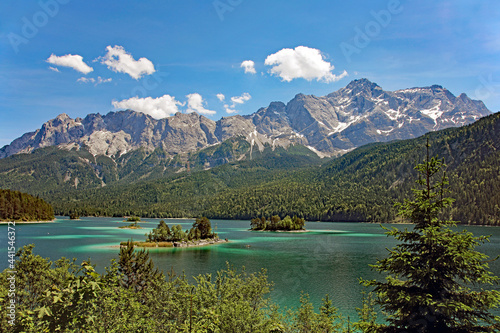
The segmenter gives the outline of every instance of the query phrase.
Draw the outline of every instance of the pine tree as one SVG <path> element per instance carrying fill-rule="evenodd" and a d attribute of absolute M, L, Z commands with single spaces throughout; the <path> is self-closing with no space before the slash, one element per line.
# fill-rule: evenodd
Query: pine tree
<path fill-rule="evenodd" d="M 136 291 L 142 291 L 158 279 L 162 279 L 163 275 L 154 265 L 147 252 L 143 249 L 138 251 L 134 251 L 134 244 L 129 240 L 126 247 L 121 247 L 119 257 L 119 271 L 123 276 L 120 284 L 126 288 L 132 288 Z"/>
<path fill-rule="evenodd" d="M 427 142 L 427 155 L 425 163 L 415 166 L 420 175 L 417 181 L 419 188 L 413 190 L 415 200 L 405 200 L 399 207 L 399 214 L 414 225 L 413 230 L 393 228 L 386 233 L 401 242 L 392 249 L 388 257 L 377 262 L 373 269 L 388 274 L 384 282 L 364 281 L 368 286 L 374 286 L 382 309 L 388 313 L 388 324 L 382 326 L 381 332 L 497 332 L 500 328 L 500 318 L 494 316 L 488 311 L 498 306 L 500 299 L 500 291 L 483 289 L 484 285 L 498 283 L 499 279 L 488 270 L 487 256 L 475 250 L 475 247 L 488 240 L 488 237 L 475 237 L 468 231 L 454 231 L 451 227 L 457 226 L 454 222 L 441 219 L 440 214 L 452 204 L 452 199 L 446 197 L 448 181 L 446 176 L 444 160 L 429 157 L 429 142 Z"/>
<path fill-rule="evenodd" d="M 212 229 L 211 227 L 211 223 L 207 217 L 196 218 L 195 224 L 194 222 L 192 227 L 199 230 L 201 235 L 201 239 L 205 239 L 208 238 L 213 237 Z"/>

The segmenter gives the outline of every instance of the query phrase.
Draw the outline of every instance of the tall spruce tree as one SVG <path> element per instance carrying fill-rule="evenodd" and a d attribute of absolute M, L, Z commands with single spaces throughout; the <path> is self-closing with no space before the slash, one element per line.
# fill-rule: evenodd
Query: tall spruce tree
<path fill-rule="evenodd" d="M 464 230 L 460 232 L 452 229 L 456 224 L 441 218 L 443 210 L 450 206 L 454 200 L 446 197 L 448 181 L 446 176 L 444 160 L 429 156 L 429 143 L 427 140 L 427 156 L 425 162 L 415 167 L 419 173 L 418 188 L 413 189 L 414 199 L 405 201 L 399 205 L 399 215 L 414 225 L 413 230 L 392 228 L 386 234 L 401 242 L 390 251 L 388 257 L 377 262 L 373 269 L 388 274 L 384 282 L 364 281 L 368 286 L 374 286 L 380 306 L 388 315 L 388 324 L 380 327 L 380 332 L 498 332 L 500 328 L 500 318 L 492 315 L 489 310 L 498 306 L 500 299 L 500 291 L 484 289 L 487 285 L 496 284 L 500 280 L 489 271 L 487 256 L 475 250 L 475 247 L 488 240 L 488 236 L 474 237 L 473 234 Z"/>

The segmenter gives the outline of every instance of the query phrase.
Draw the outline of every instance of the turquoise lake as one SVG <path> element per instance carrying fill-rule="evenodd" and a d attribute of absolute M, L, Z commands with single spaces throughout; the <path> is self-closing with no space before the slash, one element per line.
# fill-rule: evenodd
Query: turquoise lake
<path fill-rule="evenodd" d="M 249 221 L 212 220 L 212 227 L 216 229 L 220 238 L 228 238 L 231 242 L 205 247 L 186 248 L 148 249 L 155 264 L 166 273 L 173 270 L 180 275 L 183 271 L 189 277 L 207 273 L 214 273 L 230 264 L 237 268 L 245 267 L 248 272 L 255 272 L 265 267 L 270 281 L 275 283 L 270 297 L 282 306 L 295 307 L 299 305 L 299 298 L 302 291 L 309 294 L 317 311 L 323 297 L 328 293 L 342 314 L 356 317 L 355 308 L 361 306 L 361 291 L 365 289 L 358 284 L 358 279 L 382 278 L 379 274 L 371 270 L 369 266 L 387 255 L 387 249 L 397 243 L 384 235 L 384 231 L 379 224 L 306 222 L 306 228 L 311 232 L 303 233 L 278 233 L 249 231 Z M 119 248 L 113 246 L 129 239 L 144 240 L 146 234 L 159 223 L 159 219 L 146 219 L 139 224 L 145 229 L 134 230 L 117 228 L 130 223 L 118 218 L 84 218 L 76 222 L 65 218 L 59 218 L 53 223 L 16 225 L 16 248 L 31 243 L 35 243 L 35 253 L 53 260 L 63 257 L 76 258 L 78 263 L 89 258 L 99 272 L 104 272 L 104 267 L 110 266 L 110 260 L 118 258 Z M 490 227 L 466 227 L 476 235 L 492 235 L 489 242 L 477 248 L 493 258 L 500 254 L 500 228 Z M 0 225 L 0 254 L 4 259 L 0 261 L 0 270 L 7 268 L 7 225 Z M 183 219 L 165 219 L 167 225 L 181 224 L 184 230 L 191 227 L 193 220 Z M 490 270 L 500 277 L 500 261 L 490 263 Z M 399 224 L 398 228 L 411 227 Z"/>

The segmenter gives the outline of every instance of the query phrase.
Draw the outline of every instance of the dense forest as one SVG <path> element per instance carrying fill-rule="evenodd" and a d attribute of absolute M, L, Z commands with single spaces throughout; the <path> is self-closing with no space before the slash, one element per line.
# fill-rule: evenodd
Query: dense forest
<path fill-rule="evenodd" d="M 110 216 L 133 215 L 168 218 L 175 217 L 206 216 L 210 218 L 250 219 L 256 216 L 297 216 L 310 220 L 333 221 L 361 221 L 384 222 L 397 220 L 393 203 L 411 195 L 412 180 L 416 174 L 413 165 L 423 157 L 422 149 L 428 137 L 431 143 L 431 153 L 444 158 L 451 183 L 451 195 L 458 203 L 446 212 L 448 216 L 460 223 L 500 225 L 500 114 L 496 113 L 468 126 L 430 133 L 417 139 L 366 145 L 321 166 L 289 168 L 283 161 L 293 161 L 294 156 L 283 152 L 281 156 L 270 154 L 259 159 L 223 165 L 209 170 L 180 174 L 173 177 L 83 191 L 75 191 L 49 196 L 58 214 L 65 214 L 77 210 L 82 214 Z"/>
<path fill-rule="evenodd" d="M 54 219 L 54 211 L 51 205 L 39 198 L 34 197 L 28 194 L 15 191 L 0 189 L 0 221 L 46 221 Z"/>

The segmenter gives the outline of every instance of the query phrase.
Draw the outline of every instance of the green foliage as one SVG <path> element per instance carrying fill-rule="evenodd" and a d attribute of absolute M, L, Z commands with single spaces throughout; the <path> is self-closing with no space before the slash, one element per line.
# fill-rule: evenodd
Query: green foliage
<path fill-rule="evenodd" d="M 379 331 L 381 327 L 381 324 L 377 322 L 377 311 L 375 310 L 376 304 L 376 300 L 372 292 L 369 293 L 363 292 L 362 304 L 361 308 L 356 308 L 357 314 L 358 312 L 359 321 L 354 324 L 354 328 L 364 333 L 375 333 Z"/>
<path fill-rule="evenodd" d="M 171 235 L 171 239 L 168 240 L 175 241 L 183 241 L 187 239 L 187 237 L 186 233 L 182 230 L 182 226 L 180 225 L 174 225 L 171 229 L 172 237 Z"/>
<path fill-rule="evenodd" d="M 278 215 L 274 215 L 268 220 L 264 217 L 259 218 L 255 218 L 251 220 L 251 229 L 253 230 L 284 231 L 289 231 L 304 230 L 305 220 L 294 215 L 293 219 L 288 215 L 282 220 Z"/>
<path fill-rule="evenodd" d="M 146 235 L 147 237 L 147 242 L 162 242 L 171 241 L 173 240 L 172 233 L 169 227 L 165 222 L 164 220 L 161 220 L 158 225 L 157 228 L 153 229 L 150 233 Z"/>
<path fill-rule="evenodd" d="M 98 308 L 96 299 L 101 288 L 100 275 L 96 273 L 93 266 L 83 261 L 81 270 L 74 275 L 70 275 L 65 284 L 65 288 L 61 288 L 53 286 L 42 296 L 45 305 L 36 309 L 35 312 L 40 320 L 38 329 L 47 330 L 51 332 L 61 332 L 77 330 L 91 331 L 97 325 L 95 313 Z M 80 273 L 83 275 L 75 275 Z"/>
<path fill-rule="evenodd" d="M 475 237 L 465 230 L 460 232 L 450 229 L 456 224 L 441 218 L 441 212 L 452 204 L 452 200 L 446 196 L 448 182 L 444 167 L 444 161 L 429 157 L 429 146 L 427 142 L 427 156 L 424 163 L 416 166 L 419 176 L 417 183 L 419 187 L 413 190 L 414 200 L 406 200 L 399 207 L 400 215 L 414 225 L 413 230 L 393 228 L 386 233 L 400 242 L 390 253 L 388 257 L 379 261 L 373 267 L 378 271 L 388 273 L 385 282 L 365 281 L 367 285 L 374 286 L 382 309 L 389 314 L 388 320 L 389 324 L 381 327 L 382 332 L 494 332 L 500 330 L 500 318 L 494 316 L 488 311 L 500 305 L 500 291 L 484 289 L 484 285 L 497 284 L 500 280 L 488 270 L 487 256 L 475 250 L 476 246 L 488 240 L 488 237 Z"/>
<path fill-rule="evenodd" d="M 204 217 L 202 217 L 196 219 L 192 226 L 195 231 L 195 232 L 199 231 L 199 238 L 198 236 L 194 239 L 201 239 L 212 238 L 216 235 L 212 232 L 211 223 L 208 218 Z"/>
<path fill-rule="evenodd" d="M 197 218 L 193 224 L 192 228 L 187 233 L 183 231 L 181 225 L 174 225 L 171 230 L 168 225 L 162 219 L 156 228 L 152 230 L 149 234 L 146 234 L 147 237 L 146 242 L 171 242 L 190 241 L 211 238 L 217 238 L 217 233 L 212 232 L 211 223 L 205 216 L 201 218 Z"/>
<path fill-rule="evenodd" d="M 13 332 L 21 332 L 25 331 L 36 332 L 43 332 L 42 328 L 47 326 L 45 322 L 39 316 L 39 309 L 49 306 L 50 300 L 45 298 L 46 292 L 55 286 L 57 286 L 62 289 L 68 279 L 76 273 L 78 269 L 74 262 L 64 258 L 52 262 L 45 258 L 33 254 L 34 245 L 30 244 L 20 249 L 16 254 L 18 258 L 15 262 L 14 272 L 16 271 L 15 277 L 16 287 L 15 293 L 16 315 L 15 326 L 10 326 L 7 321 L 7 316 L 1 316 L 0 321 L 0 327 L 4 328 L 11 327 Z M 3 312 L 10 300 L 7 296 L 8 277 L 12 275 L 4 271 L 0 276 L 0 307 Z"/>
<path fill-rule="evenodd" d="M 80 219 L 80 217 L 77 213 L 73 212 L 69 214 L 69 216 L 71 220 L 76 220 Z"/>
<path fill-rule="evenodd" d="M 113 260 L 103 275 L 97 273 L 90 262 L 85 261 L 79 266 L 64 258 L 53 263 L 33 253 L 33 244 L 19 250 L 15 268 L 17 272 L 16 318 L 15 326 L 10 326 L 4 315 L 0 317 L 1 332 L 97 332 L 110 333 L 133 332 L 233 332 L 252 333 L 285 332 L 296 333 L 303 332 L 320 333 L 347 332 L 345 317 L 341 316 L 328 295 L 322 300 L 317 313 L 307 294 L 301 294 L 299 308 L 290 310 L 281 310 L 268 296 L 273 284 L 267 280 L 266 270 L 250 274 L 243 268 L 238 270 L 229 265 L 215 274 L 202 274 L 190 281 L 183 275 L 168 274 L 167 278 L 152 265 L 148 253 L 143 251 L 136 252 L 129 246 L 121 251 L 119 262 Z M 369 294 L 364 299 L 362 307 L 358 310 L 360 321 L 351 326 L 351 332 L 377 332 L 381 326 L 377 321 L 373 297 Z M 9 301 L 6 291 L 8 272 L 4 271 L 0 275 L 0 309 L 4 309 Z"/>
<path fill-rule="evenodd" d="M 328 295 L 326 295 L 320 308 L 320 313 L 315 313 L 313 304 L 310 302 L 308 294 L 302 294 L 300 298 L 300 306 L 295 313 L 290 314 L 291 320 L 290 327 L 287 332 L 307 333 L 310 332 L 323 332 L 328 333 L 343 332 L 343 318 L 336 312 L 338 311 L 333 305 Z"/>
<path fill-rule="evenodd" d="M 3 332 L 216 332 L 285 332 L 296 323 L 289 323 L 267 296 L 271 287 L 264 270 L 258 273 L 247 273 L 244 268 L 238 271 L 230 266 L 214 275 L 206 274 L 195 277 L 192 284 L 183 276 L 169 275 L 167 280 L 161 273 L 157 275 L 147 267 L 150 260 L 146 252 L 133 253 L 131 246 L 120 253 L 120 263 L 113 261 L 104 274 L 97 274 L 90 262 L 84 262 L 78 267 L 64 258 L 54 263 L 33 254 L 33 245 L 20 249 L 16 266 L 18 277 L 17 317 L 14 326 L 10 326 L 2 315 L 0 326 Z M 314 327 L 323 328 L 313 332 L 336 332 L 328 328 L 339 327 L 336 311 L 327 298 L 319 314 L 310 312 L 314 319 Z M 0 288 L 0 307 L 4 309 L 9 299 L 5 297 L 6 283 L 1 283 Z M 8 274 L 5 270 L 0 276 L 0 281 L 4 282 Z M 125 264 L 126 259 L 132 261 L 131 265 Z M 296 318 L 293 312 L 290 318 Z"/>
<path fill-rule="evenodd" d="M 54 219 L 54 211 L 51 205 L 39 198 L 36 198 L 28 194 L 15 191 L 0 189 L 0 221 L 4 220 L 13 221 L 46 221 Z"/>
<path fill-rule="evenodd" d="M 119 271 L 123 276 L 121 280 L 121 285 L 128 289 L 132 289 L 137 292 L 141 291 L 149 287 L 155 280 L 163 278 L 163 274 L 159 272 L 157 268 L 155 268 L 153 263 L 148 254 L 144 249 L 138 251 L 134 251 L 134 247 L 131 241 L 129 241 L 126 246 L 120 246 Z"/>

